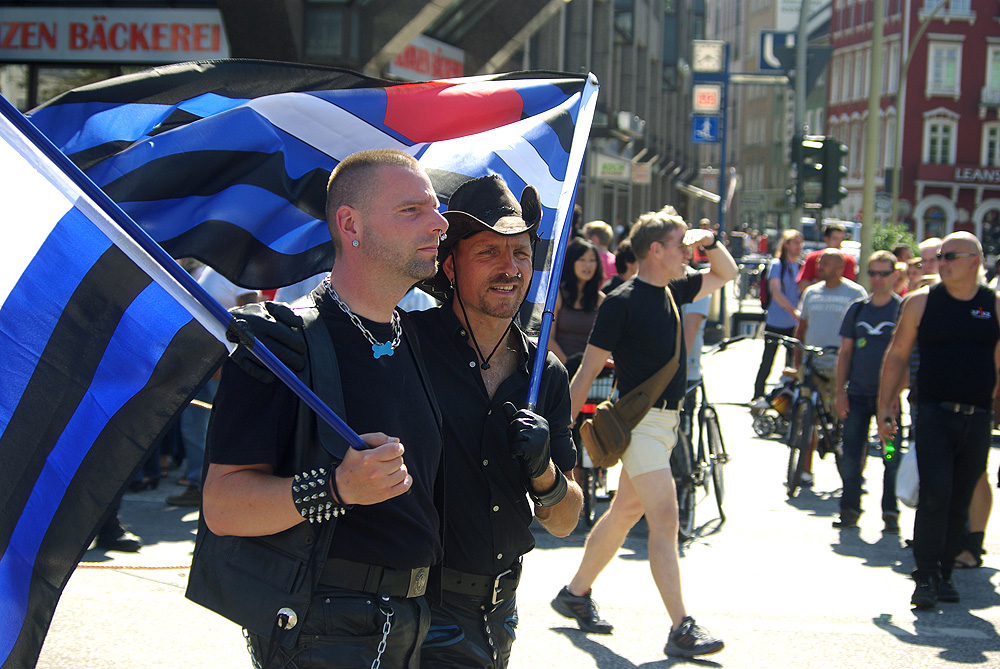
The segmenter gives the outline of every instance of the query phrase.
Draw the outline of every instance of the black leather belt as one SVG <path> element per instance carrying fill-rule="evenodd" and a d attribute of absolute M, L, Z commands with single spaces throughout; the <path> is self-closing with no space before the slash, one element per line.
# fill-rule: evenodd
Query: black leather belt
<path fill-rule="evenodd" d="M 660 400 L 653 404 L 651 408 L 657 409 L 677 411 L 680 407 L 681 401 L 679 400 Z"/>
<path fill-rule="evenodd" d="M 494 577 L 467 573 L 445 567 L 442 570 L 442 588 L 447 591 L 486 599 L 494 605 L 513 597 L 519 582 L 521 571 L 521 566 L 519 562 L 511 568 Z"/>
<path fill-rule="evenodd" d="M 429 567 L 422 567 L 406 570 L 395 569 L 334 558 L 329 558 L 325 561 L 319 581 L 320 584 L 383 596 L 412 598 L 423 595 L 426 589 L 429 572 Z"/>
<path fill-rule="evenodd" d="M 939 406 L 946 411 L 959 414 L 970 415 L 974 414 L 978 408 L 974 405 L 949 402 L 940 402 Z"/>

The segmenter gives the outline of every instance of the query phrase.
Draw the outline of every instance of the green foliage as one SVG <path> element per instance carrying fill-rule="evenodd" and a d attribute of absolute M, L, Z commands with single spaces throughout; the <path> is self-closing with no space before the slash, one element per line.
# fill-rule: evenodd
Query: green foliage
<path fill-rule="evenodd" d="M 876 223 L 873 236 L 873 250 L 885 250 L 892 251 L 894 247 L 900 244 L 907 244 L 916 253 L 917 246 L 916 239 L 905 224 L 888 224 Z"/>

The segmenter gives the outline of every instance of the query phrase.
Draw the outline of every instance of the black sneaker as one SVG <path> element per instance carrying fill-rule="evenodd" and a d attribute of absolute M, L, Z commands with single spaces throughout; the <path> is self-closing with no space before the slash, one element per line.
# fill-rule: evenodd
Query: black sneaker
<path fill-rule="evenodd" d="M 614 626 L 599 617 L 597 605 L 592 599 L 589 593 L 580 597 L 571 594 L 567 587 L 563 587 L 551 603 L 552 608 L 562 616 L 576 620 L 580 629 L 586 632 L 601 634 L 611 634 Z"/>
<path fill-rule="evenodd" d="M 921 609 L 925 609 L 933 607 L 937 603 L 938 597 L 938 580 L 937 576 L 919 575 L 915 574 L 914 579 L 916 583 L 915 589 L 911 598 L 911 605 L 916 608 Z"/>
<path fill-rule="evenodd" d="M 956 603 L 960 602 L 960 595 L 958 591 L 955 587 L 950 577 L 946 578 L 942 577 L 937 584 L 937 601 L 948 603 Z"/>
<path fill-rule="evenodd" d="M 883 532 L 890 534 L 900 534 L 899 515 L 900 514 L 892 512 L 884 512 L 882 518 L 883 518 L 884 526 Z"/>
<path fill-rule="evenodd" d="M 134 553 L 139 552 L 142 546 L 140 539 L 135 535 L 119 524 L 116 531 L 104 536 L 98 536 L 96 542 L 96 547 L 105 550 Z"/>
<path fill-rule="evenodd" d="M 832 524 L 834 528 L 842 529 L 855 528 L 858 526 L 858 521 L 861 513 L 853 509 L 847 508 L 841 510 L 839 520 L 833 522 Z"/>
<path fill-rule="evenodd" d="M 677 629 L 671 631 L 663 653 L 669 656 L 676 656 L 690 658 L 701 655 L 713 654 L 724 649 L 724 642 L 714 636 L 706 629 L 698 625 L 692 617 L 686 616 Z"/>

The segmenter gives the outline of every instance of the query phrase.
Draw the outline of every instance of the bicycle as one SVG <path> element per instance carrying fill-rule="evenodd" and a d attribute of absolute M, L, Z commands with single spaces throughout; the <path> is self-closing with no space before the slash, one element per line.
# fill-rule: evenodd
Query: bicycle
<path fill-rule="evenodd" d="M 788 498 L 794 497 L 801 485 L 806 456 L 815 436 L 816 442 L 816 452 L 822 460 L 829 453 L 833 453 L 838 469 L 842 450 L 840 442 L 841 434 L 841 423 L 827 405 L 819 389 L 820 382 L 826 380 L 833 371 L 826 372 L 817 368 L 817 360 L 825 355 L 836 354 L 838 347 L 823 347 L 807 346 L 798 340 L 791 337 L 769 333 L 764 336 L 792 346 L 803 352 L 803 371 L 793 385 L 793 402 L 787 438 L 789 449 L 786 484 Z"/>
<path fill-rule="evenodd" d="M 584 521 L 587 527 L 592 527 L 597 517 L 597 508 L 598 502 L 611 500 L 613 492 L 608 489 L 607 470 L 594 466 L 579 436 L 579 426 L 584 420 L 593 416 L 598 403 L 616 394 L 614 387 L 614 362 L 609 360 L 589 390 L 587 402 L 583 405 L 574 427 L 574 435 L 580 451 L 580 469 L 582 473 L 581 487 L 583 495 L 583 506 L 582 510 Z"/>
<path fill-rule="evenodd" d="M 685 408 L 678 431 L 678 440 L 671 454 L 671 468 L 677 490 L 679 525 L 678 535 L 681 542 L 686 541 L 694 536 L 696 527 L 695 514 L 699 487 L 703 488 L 706 498 L 713 489 L 719 516 L 719 527 L 726 522 L 723 506 L 725 491 L 723 466 L 729 462 L 730 457 L 726 451 L 716 408 L 709 402 L 703 378 L 688 388 L 685 397 Z M 725 349 L 728 345 L 746 338 L 742 335 L 722 341 L 707 353 L 711 355 Z M 695 417 L 698 425 L 697 451 L 695 450 L 692 437 Z M 700 405 L 698 401 L 699 391 L 701 396 Z M 695 405 L 699 409 L 694 412 Z"/>

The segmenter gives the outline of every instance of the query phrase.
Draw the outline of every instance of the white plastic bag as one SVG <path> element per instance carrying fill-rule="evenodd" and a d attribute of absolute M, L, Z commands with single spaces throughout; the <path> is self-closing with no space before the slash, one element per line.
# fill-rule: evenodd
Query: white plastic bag
<path fill-rule="evenodd" d="M 916 508 L 918 500 L 919 488 L 919 478 L 915 448 L 912 444 L 905 452 L 899 465 L 896 477 L 896 495 L 899 501 L 910 508 Z"/>

